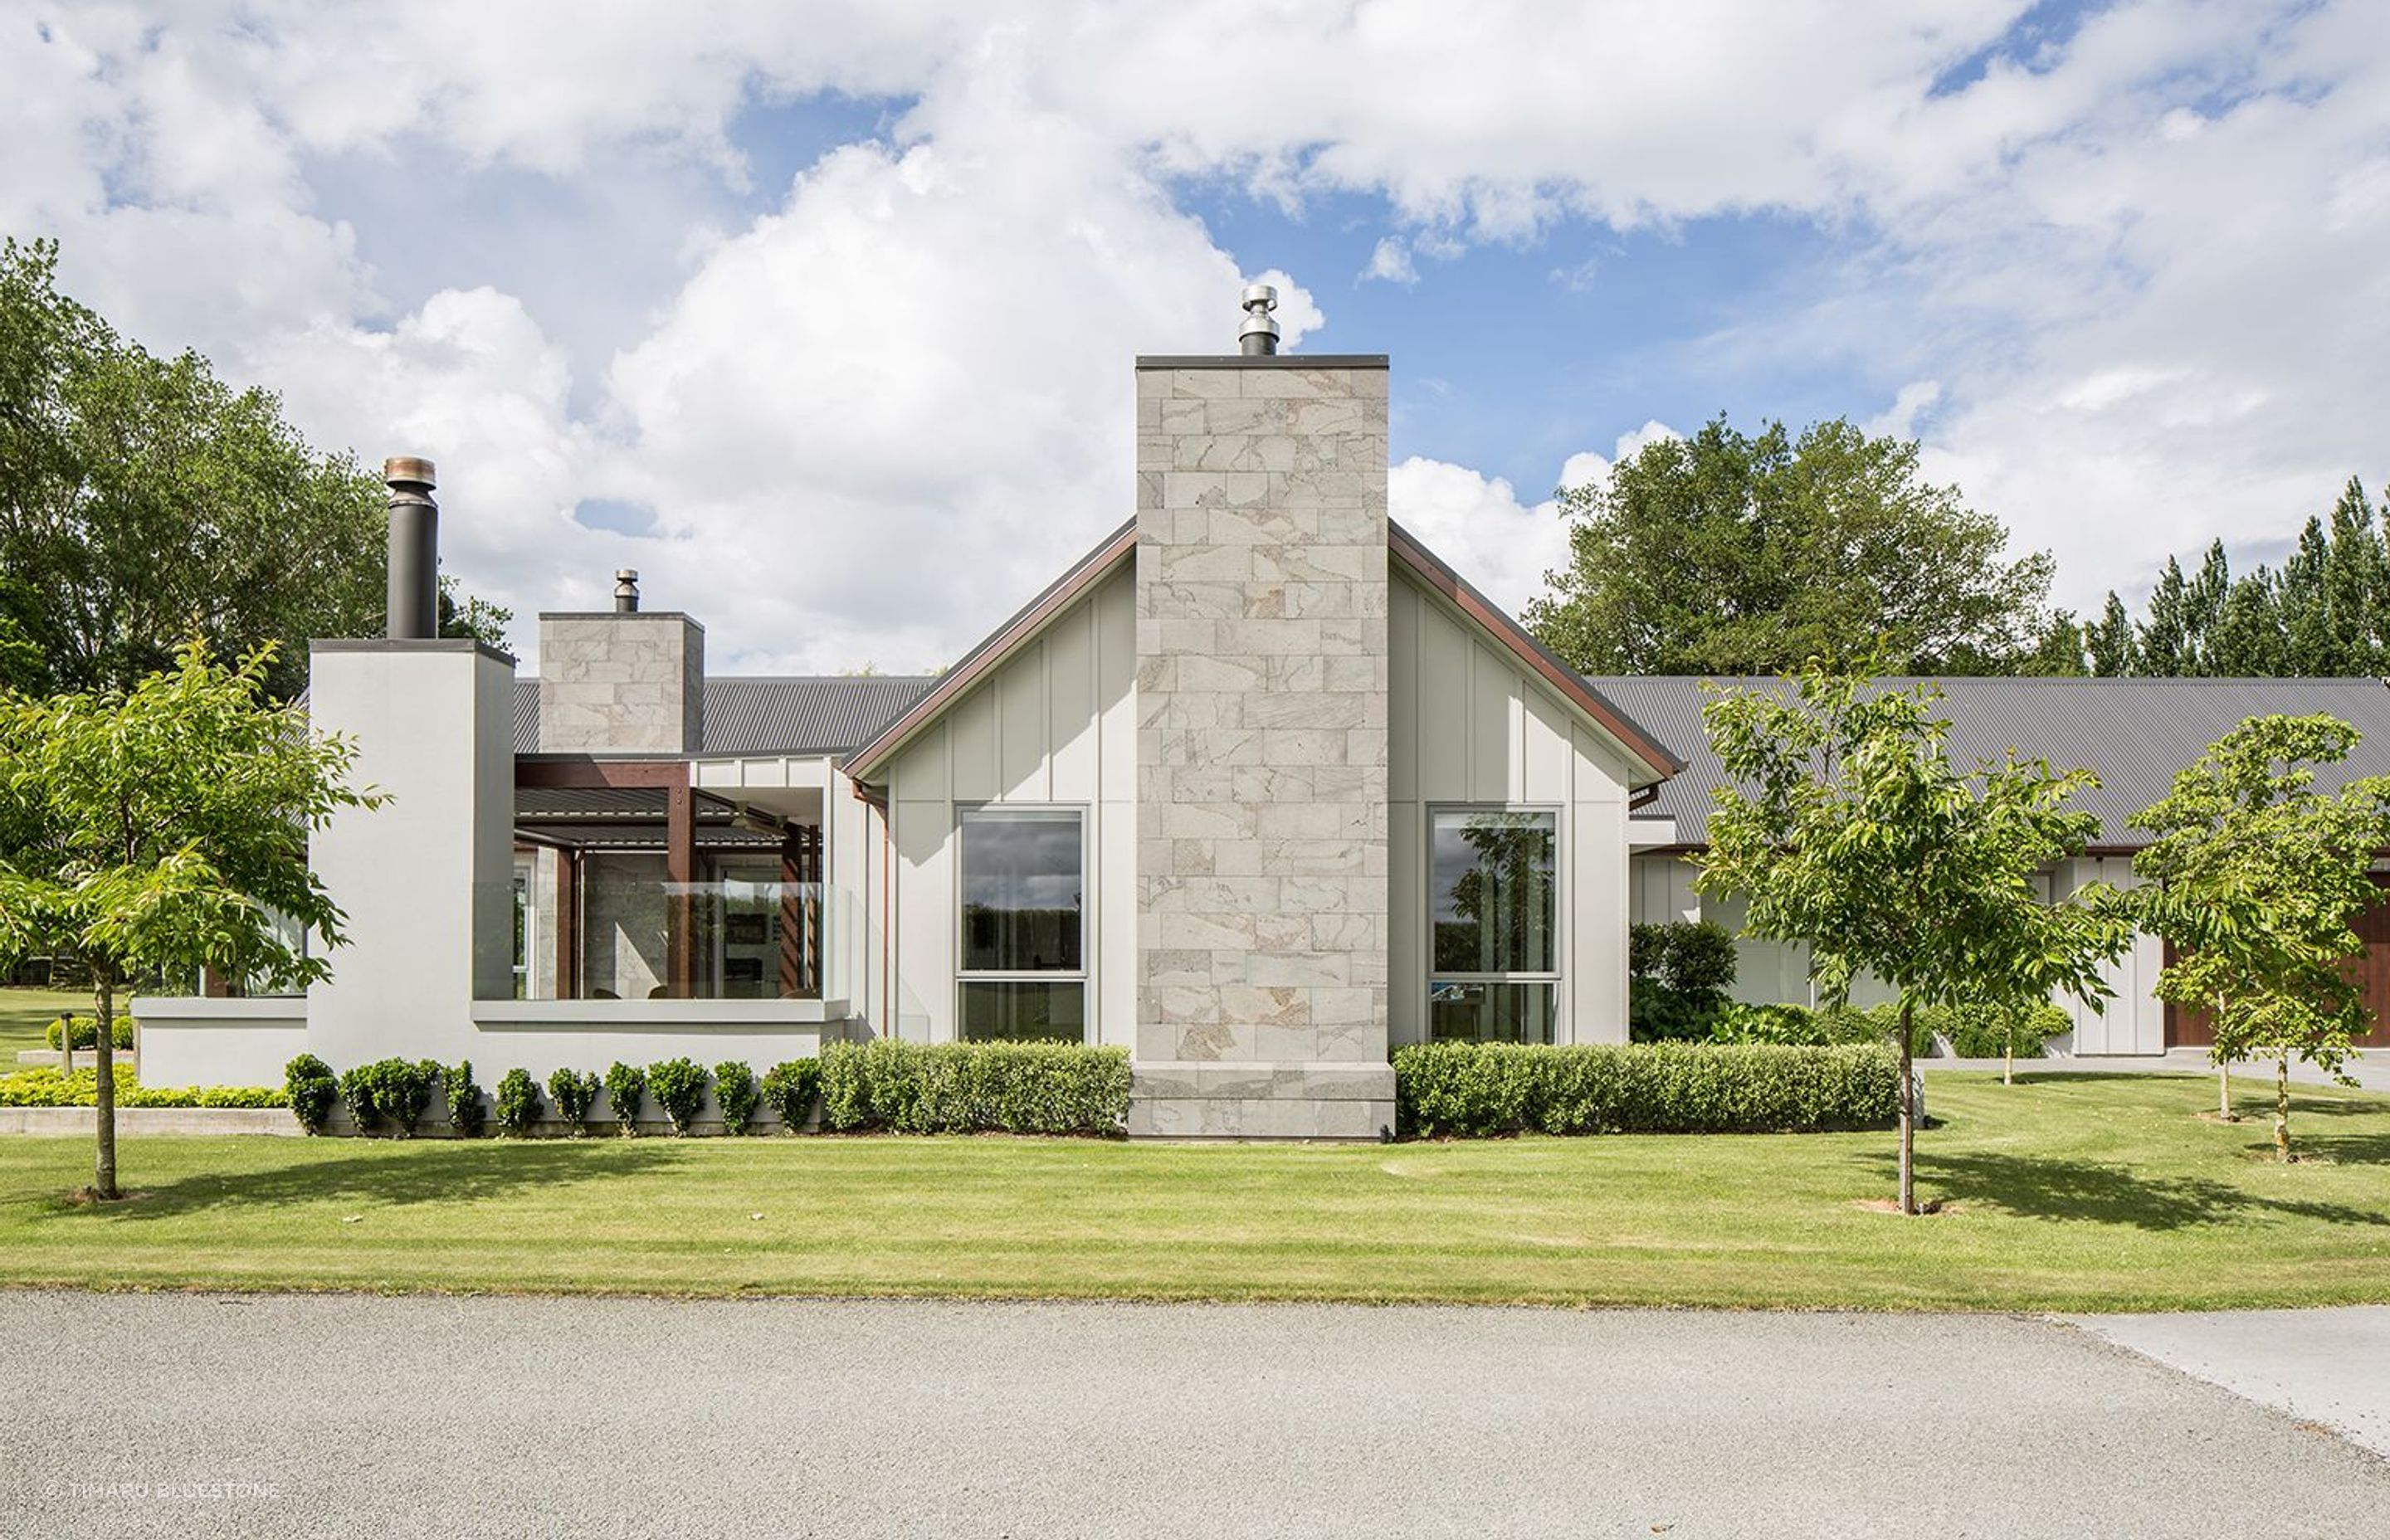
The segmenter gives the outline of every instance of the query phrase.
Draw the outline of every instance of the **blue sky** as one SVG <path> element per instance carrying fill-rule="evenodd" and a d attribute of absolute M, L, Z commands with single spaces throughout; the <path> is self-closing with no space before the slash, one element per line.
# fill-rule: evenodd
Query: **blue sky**
<path fill-rule="evenodd" d="M 69 286 L 157 347 L 201 346 L 229 376 L 275 387 L 319 443 L 440 460 L 450 570 L 522 614 L 594 600 L 617 565 L 641 568 L 650 595 L 702 613 L 726 663 L 751 668 L 925 667 L 949 658 L 1127 510 L 1129 357 L 1232 346 L 1240 283 L 1275 276 L 1292 348 L 1394 355 L 1394 510 L 1506 603 L 1531 598 L 1566 538 L 1548 494 L 1656 432 L 1843 416 L 1922 442 L 1927 469 L 2060 560 L 2059 602 L 2083 607 L 2219 534 L 2242 556 L 2269 555 L 2353 473 L 2382 477 L 2380 358 L 2390 355 L 2390 16 L 2348 0 L 1980 0 L 1500 4 L 1457 13 L 1429 1 L 977 4 L 704 1 L 671 13 L 417 0 L 340 11 L 283 0 L 151 7 L 32 1 L 0 15 L 0 229 L 61 238 Z"/>

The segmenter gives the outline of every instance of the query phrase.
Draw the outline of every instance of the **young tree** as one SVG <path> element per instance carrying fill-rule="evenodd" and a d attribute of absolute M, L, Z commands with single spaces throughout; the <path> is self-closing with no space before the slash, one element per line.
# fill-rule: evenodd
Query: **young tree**
<path fill-rule="evenodd" d="M 1971 1002 L 2024 1007 L 2062 993 L 2090 1000 L 2110 994 L 2099 969 L 2129 943 L 2131 930 L 2117 893 L 2094 882 L 2054 905 L 2042 900 L 2036 876 L 2053 862 L 2079 853 L 2096 828 L 2095 817 L 2062 806 L 2069 795 L 2097 784 L 2088 771 L 2052 772 L 2046 763 L 2008 760 L 1962 773 L 1947 757 L 1947 723 L 1931 713 L 1938 691 L 1879 688 L 1863 674 L 1840 674 L 1812 661 L 1790 695 L 1770 689 L 1722 691 L 1703 708 L 1711 742 L 1728 776 L 1709 821 L 1710 853 L 1696 885 L 1704 894 L 1747 896 L 1746 935 L 1807 944 L 1822 991 L 1840 995 L 1864 971 L 1897 992 L 1901 1097 L 1897 1198 L 1901 1213 L 1915 1213 L 1912 1028 L 1919 1007 Z"/>
<path fill-rule="evenodd" d="M 1814 654 L 1853 656 L 1886 637 L 1891 661 L 1901 669 L 1985 673 L 2032 645 L 2053 569 L 2046 553 L 2004 560 L 2007 531 L 1994 519 L 1967 508 L 1957 491 L 1922 481 L 1914 442 L 1867 435 L 1845 420 L 1817 423 L 1794 437 L 1779 422 L 1746 436 L 1719 417 L 1688 439 L 1664 439 L 1616 464 L 1603 481 L 1560 492 L 1571 525 L 1571 566 L 1548 576 L 1551 595 L 1528 606 L 1525 618 L 1537 635 L 1572 665 L 1589 673 L 1778 674 Z"/>
<path fill-rule="evenodd" d="M 2141 925 L 2172 943 L 2178 956 L 2161 972 L 2155 993 L 2178 1007 L 2205 1009 L 2214 1020 L 2213 1060 L 2219 1068 L 2219 1116 L 2232 1118 L 2229 1074 L 2233 1059 L 2265 1052 L 2276 1064 L 2275 1142 L 2280 1158 L 2290 1159 L 2288 1071 L 2294 1056 L 2341 1076 L 2354 1037 L 2365 1031 L 2365 1012 L 2351 965 L 2361 945 L 2353 922 L 2382 896 L 2368 873 L 2374 854 L 2390 841 L 2390 776 L 2352 780 L 2330 796 L 2314 789 L 2316 767 L 2343 763 L 2360 738 L 2355 727 L 2335 718 L 2272 716 L 2248 718 L 2175 777 L 2169 795 L 2132 819 L 2157 838 L 2134 859 L 2145 885 L 2134 893 Z"/>
<path fill-rule="evenodd" d="M 120 996 L 135 981 L 211 969 L 224 977 L 290 987 L 328 977 L 326 961 L 287 940 L 276 919 L 309 930 L 326 950 L 342 943 L 342 916 L 307 866 L 307 836 L 339 808 L 379 806 L 380 795 L 348 786 L 353 750 L 344 740 L 312 732 L 300 708 L 273 705 L 263 685 L 272 656 L 263 649 L 231 668 L 215 661 L 205 643 L 192 642 L 176 653 L 175 666 L 126 689 L 41 699 L 0 694 L 0 955 L 44 949 L 84 965 L 94 981 L 97 1050 L 96 1195 L 117 1198 L 112 1033 Z"/>

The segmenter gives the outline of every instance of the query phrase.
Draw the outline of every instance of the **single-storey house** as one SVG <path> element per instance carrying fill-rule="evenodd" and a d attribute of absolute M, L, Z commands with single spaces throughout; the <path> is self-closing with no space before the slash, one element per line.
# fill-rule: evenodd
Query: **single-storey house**
<path fill-rule="evenodd" d="M 310 857 L 349 920 L 331 979 L 299 998 L 146 998 L 136 1003 L 143 1078 L 158 1084 L 272 1082 L 301 1050 L 341 1067 L 389 1056 L 472 1060 L 482 1077 L 684 1055 L 766 1065 L 839 1040 L 1054 1039 L 1125 1046 L 1134 1063 L 1133 1135 L 1368 1138 L 1394 1123 L 1391 1048 L 1436 1038 L 1575 1044 L 1625 1039 L 1629 918 L 1724 913 L 1689 892 L 1709 785 L 1694 680 L 1581 678 L 1387 515 L 1387 358 L 1277 354 L 1266 294 L 1251 294 L 1240 353 L 1136 360 L 1136 512 L 947 671 L 929 677 L 709 677 L 699 620 L 641 606 L 635 573 L 620 573 L 613 610 L 540 615 L 536 676 L 493 647 L 432 635 L 433 469 L 422 460 L 392 461 L 392 634 L 313 645 L 309 707 L 315 725 L 355 741 L 357 779 L 391 794 L 384 807 L 342 813 L 315 837 Z M 2039 726 L 2013 740 L 2067 760 L 2069 734 L 2147 773 L 2113 778 L 2139 797 L 2247 711 L 2334 709 L 2390 745 L 2390 706 L 2380 685 L 2200 687 L 1952 682 L 1954 713 L 1997 698 Z M 2155 1053 L 2146 946 L 2126 965 L 2109 1027 L 2078 1027 L 2078 1044 Z M 1801 958 L 1746 945 L 1743 993 L 1805 998 Z M 2121 873 L 2121 841 L 2052 880 Z"/>

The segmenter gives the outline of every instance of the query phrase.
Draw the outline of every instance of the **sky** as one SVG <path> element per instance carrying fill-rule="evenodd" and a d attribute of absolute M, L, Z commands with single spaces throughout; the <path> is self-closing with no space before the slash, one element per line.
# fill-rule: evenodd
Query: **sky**
<path fill-rule="evenodd" d="M 2275 558 L 2351 475 L 2390 477 L 2390 6 L 2380 0 L 1541 0 L 989 4 L 989 0 L 685 0 L 671 6 L 542 0 L 0 2 L 0 233 L 60 240 L 62 285 L 155 350 L 199 349 L 234 382 L 269 387 L 318 445 L 439 463 L 443 569 L 518 613 L 512 640 L 528 655 L 539 610 L 603 606 L 618 566 L 640 570 L 646 603 L 703 619 L 714 672 L 914 671 L 945 664 L 1133 511 L 1133 356 L 1234 351 L 1242 283 L 1278 282 L 1288 350 L 1392 355 L 1392 512 L 1501 603 L 1523 605 L 1568 548 L 1553 489 L 1597 480 L 1618 455 L 1723 413 L 1741 428 L 1840 417 L 1921 442 L 1925 470 L 2059 562 L 2055 601 L 2082 610 L 2219 536 L 2241 561 Z"/>

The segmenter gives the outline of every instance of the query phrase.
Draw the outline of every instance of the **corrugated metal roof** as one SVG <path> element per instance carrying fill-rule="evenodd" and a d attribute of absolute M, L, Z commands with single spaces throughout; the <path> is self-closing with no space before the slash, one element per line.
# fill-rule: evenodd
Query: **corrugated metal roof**
<path fill-rule="evenodd" d="M 2148 837 L 2127 826 L 2128 818 L 2165 795 L 2174 776 L 2249 715 L 2327 713 L 2349 722 L 2365 736 L 2346 764 L 2318 775 L 2318 785 L 2329 790 L 2354 776 L 2390 774 L 2390 687 L 2373 679 L 2107 679 L 1955 678 L 1937 681 L 1946 698 L 1934 710 L 1950 722 L 1949 750 L 1953 762 L 1966 766 L 2015 750 L 2023 758 L 2046 758 L 2055 769 L 2091 768 L 2102 783 L 2072 804 L 2100 816 L 2101 830 L 2096 843 L 2112 848 L 2138 848 Z M 1713 791 L 1723 778 L 1703 730 L 1701 712 L 1708 695 L 1698 677 L 1594 677 L 1594 687 L 1690 761 L 1642 812 L 1675 817 L 1679 843 L 1703 843 Z M 1718 684 L 1785 691 L 1783 680 L 1737 677 Z M 1920 682 L 1906 678 L 1884 681 L 1901 687 Z"/>
<path fill-rule="evenodd" d="M 706 679 L 702 753 L 713 756 L 843 754 L 851 751 L 933 686 L 932 676 L 834 676 L 723 677 Z M 534 677 L 516 680 L 513 733 L 516 753 L 538 752 L 538 682 Z"/>

